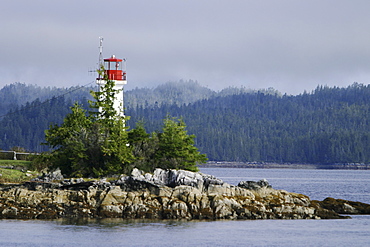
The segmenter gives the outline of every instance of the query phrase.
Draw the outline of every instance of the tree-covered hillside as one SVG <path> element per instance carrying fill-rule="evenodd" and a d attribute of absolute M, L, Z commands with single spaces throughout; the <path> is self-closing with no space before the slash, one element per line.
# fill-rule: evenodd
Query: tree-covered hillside
<path fill-rule="evenodd" d="M 131 117 L 127 124 L 133 128 L 136 122 L 142 120 L 148 132 L 160 130 L 163 118 L 168 114 L 174 117 L 182 117 L 186 124 L 188 132 L 196 135 L 196 145 L 202 153 L 206 153 L 209 160 L 226 161 L 257 161 L 280 162 L 327 163 L 370 163 L 370 86 L 356 83 L 346 88 L 330 87 L 319 87 L 311 93 L 305 93 L 295 96 L 281 94 L 272 89 L 260 91 L 255 91 L 242 88 L 230 88 L 215 92 L 201 86 L 197 82 L 187 81 L 186 82 L 168 83 L 153 89 L 134 89 L 125 93 L 126 115 Z M 1 119 L 0 138 L 0 149 L 9 149 L 16 145 L 31 151 L 38 151 L 43 150 L 39 143 L 43 142 L 44 130 L 52 123 L 60 123 L 65 116 L 73 102 L 68 99 L 57 98 L 43 103 L 39 100 L 40 106 L 26 108 L 27 104 Z M 87 91 L 84 98 L 79 100 L 86 105 Z M 37 105 L 37 102 L 30 102 L 28 106 Z M 24 108 L 28 110 L 18 111 Z M 55 101 L 60 103 L 51 103 Z"/>
<path fill-rule="evenodd" d="M 217 92 L 201 85 L 196 81 L 188 80 L 190 81 L 181 81 L 177 82 L 168 82 L 160 85 L 152 89 L 148 88 L 137 88 L 125 92 L 125 102 L 126 108 L 130 108 L 141 107 L 145 108 L 150 107 L 157 107 L 164 104 L 169 105 L 173 104 L 178 106 L 185 105 L 201 100 L 221 96 L 233 95 L 258 92 L 266 94 L 281 94 L 272 88 L 257 90 L 248 89 L 244 87 L 228 87 Z"/>
<path fill-rule="evenodd" d="M 47 87 L 42 87 L 35 85 L 29 85 L 22 83 L 15 83 L 13 84 L 7 85 L 0 89 L 0 116 L 4 115 L 10 111 L 25 105 L 30 104 L 34 101 L 43 102 L 57 96 L 65 95 L 65 99 L 73 102 L 83 100 L 83 98 L 91 98 L 89 92 L 91 90 L 96 88 L 92 86 L 86 87 L 79 87 L 79 86 L 67 88 Z"/>
<path fill-rule="evenodd" d="M 98 86 L 93 85 L 72 87 L 68 88 L 46 87 L 41 87 L 34 85 L 27 85 L 23 83 L 14 83 L 3 87 L 0 91 L 0 149 L 8 150 L 17 147 L 21 147 L 29 151 L 34 151 L 38 152 L 45 151 L 47 147 L 40 144 L 44 141 L 44 131 L 48 128 L 50 124 L 60 124 L 67 113 L 70 112 L 70 107 L 77 101 L 87 108 L 89 104 L 87 101 L 92 99 L 90 92 L 91 90 L 96 91 Z M 125 92 L 125 101 L 126 107 L 131 108 L 134 106 L 158 106 L 170 102 L 180 105 L 211 97 L 217 93 L 192 81 L 169 82 L 152 89 L 146 88 L 141 89 L 137 88 Z M 236 90 L 226 89 L 222 93 L 231 93 Z M 245 91 L 244 88 L 239 91 Z"/>
<path fill-rule="evenodd" d="M 215 95 L 215 92 L 208 88 L 202 86 L 197 82 L 189 80 L 189 81 L 172 82 L 168 82 L 164 84 L 158 86 L 153 89 L 147 88 L 136 88 L 125 93 L 125 100 L 126 106 L 131 107 L 141 106 L 145 107 L 157 105 L 161 105 L 162 103 L 171 104 L 177 104 L 179 105 L 191 103 L 201 99 L 205 99 Z"/>
<path fill-rule="evenodd" d="M 127 114 L 131 116 L 133 122 L 143 119 L 150 130 L 158 128 L 160 119 L 167 114 L 178 117 L 182 116 L 187 124 L 189 132 L 196 135 L 196 144 L 200 151 L 207 154 L 209 160 L 228 161 L 257 161 L 280 162 L 327 163 L 370 163 L 370 131 L 369 127 L 370 119 L 370 86 L 355 84 L 347 88 L 339 88 L 319 87 L 313 92 L 294 96 L 273 94 L 255 93 L 221 96 L 199 101 L 185 106 L 169 105 L 155 107 L 128 109 Z"/>

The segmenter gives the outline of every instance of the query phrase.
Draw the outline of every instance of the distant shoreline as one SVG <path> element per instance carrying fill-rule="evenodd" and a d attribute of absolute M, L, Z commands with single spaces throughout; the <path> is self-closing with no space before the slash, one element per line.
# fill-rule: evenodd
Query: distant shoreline
<path fill-rule="evenodd" d="M 248 168 L 271 169 L 327 169 L 350 170 L 370 170 L 370 164 L 360 164 L 356 163 L 340 164 L 297 164 L 283 163 L 251 162 L 222 162 L 210 161 L 205 164 L 200 165 L 199 167 L 204 168 Z"/>

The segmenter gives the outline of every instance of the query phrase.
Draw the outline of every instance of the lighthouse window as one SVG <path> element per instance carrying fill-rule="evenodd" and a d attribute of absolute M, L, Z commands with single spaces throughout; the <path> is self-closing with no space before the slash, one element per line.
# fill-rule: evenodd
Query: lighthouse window
<path fill-rule="evenodd" d="M 110 70 L 121 70 L 121 63 L 119 62 L 106 62 L 105 65 L 105 69 Z"/>
<path fill-rule="evenodd" d="M 110 63 L 109 62 L 105 62 L 105 66 L 104 66 L 106 70 L 110 70 Z"/>

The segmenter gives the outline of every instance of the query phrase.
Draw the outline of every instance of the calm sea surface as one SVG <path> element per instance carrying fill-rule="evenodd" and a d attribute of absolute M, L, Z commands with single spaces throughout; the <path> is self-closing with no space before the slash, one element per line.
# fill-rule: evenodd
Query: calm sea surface
<path fill-rule="evenodd" d="M 46 221 L 42 220 L 0 220 L 0 246 L 370 246 L 370 216 L 353 216 L 353 219 L 337 220 L 270 220 L 204 221 L 172 221 L 124 220 L 120 219 L 110 220 L 81 220 L 77 221 L 67 220 Z M 211 168 L 202 168 L 201 172 L 214 175 L 235 186 L 240 180 L 254 180 L 267 179 L 274 188 L 305 194 L 314 199 L 321 200 L 329 196 L 339 198 L 370 203 L 370 171 L 346 170 L 308 170 L 272 169 Z"/>

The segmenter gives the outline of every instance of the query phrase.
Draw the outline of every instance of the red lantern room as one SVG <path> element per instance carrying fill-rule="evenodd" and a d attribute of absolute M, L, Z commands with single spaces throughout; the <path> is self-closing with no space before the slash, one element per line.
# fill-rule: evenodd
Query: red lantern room
<path fill-rule="evenodd" d="M 109 80 L 122 81 L 126 81 L 126 71 L 123 71 L 122 68 L 122 63 L 125 62 L 121 59 L 116 58 L 113 54 L 111 58 L 104 59 L 104 64 L 105 72 L 107 75 Z"/>

